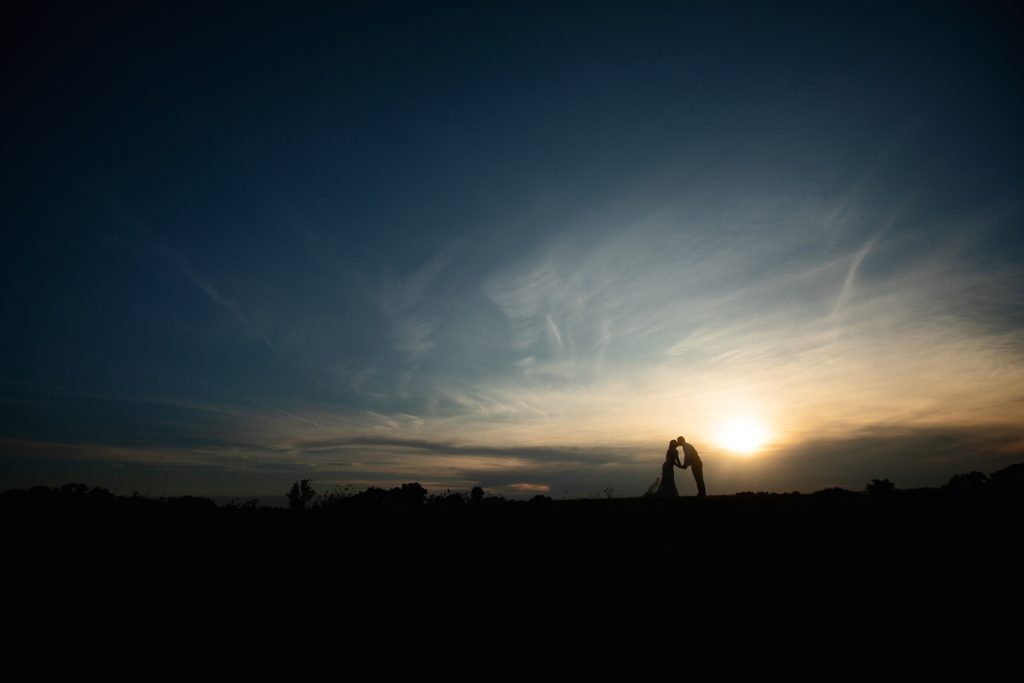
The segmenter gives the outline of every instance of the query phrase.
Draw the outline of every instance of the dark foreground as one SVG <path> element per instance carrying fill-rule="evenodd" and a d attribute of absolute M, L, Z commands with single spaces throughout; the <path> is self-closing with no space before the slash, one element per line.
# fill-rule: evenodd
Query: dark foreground
<path fill-rule="evenodd" d="M 240 504 L 218 507 L 208 500 L 190 497 L 164 500 L 115 496 L 83 487 L 9 492 L 0 496 L 0 508 L 9 548 L 25 559 L 58 553 L 76 561 L 124 556 L 164 564 L 221 562 L 292 566 L 339 562 L 348 571 L 369 570 L 394 558 L 405 566 L 465 565 L 487 561 L 492 572 L 518 565 L 591 566 L 622 562 L 634 566 L 688 567 L 700 573 L 718 562 L 728 571 L 743 563 L 754 574 L 804 558 L 842 572 L 853 566 L 894 568 L 900 563 L 967 563 L 971 559 L 994 561 L 1018 549 L 1024 497 L 1017 485 L 855 493 L 836 489 L 810 494 L 743 494 L 669 500 L 638 498 L 515 501 L 394 495 L 369 500 L 349 496 L 299 510 Z"/>
<path fill-rule="evenodd" d="M 1018 486 L 864 493 L 754 494 L 671 500 L 644 499 L 424 502 L 345 502 L 302 510 L 216 505 L 201 499 L 90 498 L 88 489 L 0 495 L 9 604 L 21 604 L 18 618 L 43 630 L 68 618 L 95 624 L 91 615 L 116 614 L 122 626 L 185 623 L 214 642 L 224 633 L 247 629 L 304 634 L 316 618 L 333 626 L 313 630 L 339 642 L 372 644 L 401 637 L 410 627 L 429 639 L 453 632 L 488 641 L 488 625 L 514 625 L 519 641 L 540 648 L 577 637 L 563 630 L 568 622 L 613 646 L 630 637 L 649 643 L 665 635 L 730 642 L 739 637 L 786 639 L 795 618 L 804 637 L 833 642 L 838 628 L 861 634 L 840 643 L 856 652 L 931 632 L 928 648 L 971 623 L 969 636 L 999 644 L 1001 615 L 1019 615 L 1021 563 L 1019 549 L 1024 498 Z"/>

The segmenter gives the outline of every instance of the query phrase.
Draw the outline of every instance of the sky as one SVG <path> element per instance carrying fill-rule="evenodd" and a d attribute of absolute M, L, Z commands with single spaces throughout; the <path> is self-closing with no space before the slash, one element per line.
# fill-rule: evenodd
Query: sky
<path fill-rule="evenodd" d="M 991 471 L 1024 460 L 1024 88 L 1020 14 L 1007 3 L 533 3 L 288 3 L 288 7 L 228 3 L 148 3 L 135 7 L 27 4 L 13 9 L 0 64 L 4 80 L 0 324 L 0 489 L 73 481 L 151 495 L 280 496 L 299 478 L 322 490 L 419 482 L 432 492 L 480 487 L 505 496 L 639 495 L 655 480 L 669 440 L 683 434 L 701 453 L 709 493 L 860 488 L 876 477 L 903 487 L 943 485 L 955 472 Z M 696 492 L 688 473 L 676 477 L 682 495 Z"/>

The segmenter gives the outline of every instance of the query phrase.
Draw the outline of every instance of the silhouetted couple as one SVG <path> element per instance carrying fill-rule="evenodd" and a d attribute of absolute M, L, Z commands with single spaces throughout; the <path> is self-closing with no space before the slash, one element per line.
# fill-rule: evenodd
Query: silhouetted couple
<path fill-rule="evenodd" d="M 691 468 L 698 490 L 698 497 L 707 496 L 703 478 L 702 463 L 695 448 L 690 443 L 686 442 L 684 436 L 680 436 L 670 441 L 662 468 L 661 481 L 656 493 L 658 497 L 674 498 L 679 496 L 674 479 L 674 467 L 683 469 Z M 681 445 L 684 452 L 684 459 L 680 463 L 678 449 Z"/>

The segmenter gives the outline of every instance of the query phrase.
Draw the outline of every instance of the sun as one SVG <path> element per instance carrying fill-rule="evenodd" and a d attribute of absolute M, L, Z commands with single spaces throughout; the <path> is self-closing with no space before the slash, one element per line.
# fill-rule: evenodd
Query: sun
<path fill-rule="evenodd" d="M 768 439 L 768 432 L 762 422 L 756 418 L 748 416 L 736 417 L 722 423 L 717 431 L 717 442 L 726 449 L 743 454 L 750 454 L 758 450 Z"/>

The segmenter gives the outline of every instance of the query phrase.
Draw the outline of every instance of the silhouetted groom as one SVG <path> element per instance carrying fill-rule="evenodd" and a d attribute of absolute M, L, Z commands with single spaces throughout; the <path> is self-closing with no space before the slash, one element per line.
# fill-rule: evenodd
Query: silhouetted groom
<path fill-rule="evenodd" d="M 706 496 L 706 492 L 702 469 L 702 462 L 694 446 L 686 441 L 683 436 L 679 436 L 676 440 L 679 446 L 683 449 L 684 457 L 682 468 L 685 469 L 692 466 L 692 471 L 698 490 L 698 497 L 702 497 Z"/>

